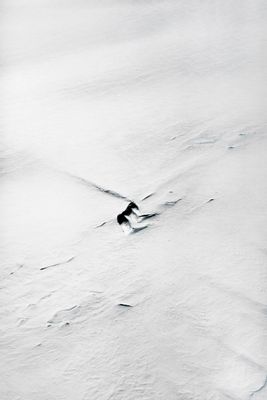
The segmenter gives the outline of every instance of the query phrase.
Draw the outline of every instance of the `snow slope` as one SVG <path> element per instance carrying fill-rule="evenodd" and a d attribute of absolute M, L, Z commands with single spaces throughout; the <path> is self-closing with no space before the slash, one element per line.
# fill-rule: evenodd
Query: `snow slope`
<path fill-rule="evenodd" d="M 0 303 L 1 328 L 0 395 L 2 400 L 229 400 L 265 400 L 267 395 L 266 313 L 266 204 L 267 196 L 265 92 L 265 71 L 264 46 L 266 6 L 261 0 L 121 1 L 8 0 L 1 4 L 1 47 L 2 53 L 0 139 L 1 236 Z M 158 212 L 157 216 L 148 220 L 148 229 L 126 236 L 115 221 L 130 199 L 135 200 L 144 213 Z"/>

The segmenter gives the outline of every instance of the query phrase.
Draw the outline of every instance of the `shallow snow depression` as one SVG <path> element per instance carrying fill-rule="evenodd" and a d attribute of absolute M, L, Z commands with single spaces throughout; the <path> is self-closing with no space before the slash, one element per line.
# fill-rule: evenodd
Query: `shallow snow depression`
<path fill-rule="evenodd" d="M 2 69 L 1 80 L 0 159 L 1 267 L 0 271 L 1 323 L 0 398 L 6 400 L 262 400 L 267 398 L 267 359 L 264 344 L 266 337 L 266 202 L 267 198 L 266 143 L 264 48 L 266 5 L 261 0 L 123 1 L 8 0 L 3 2 L 1 9 L 1 35 Z M 126 236 L 115 220 L 132 199 L 138 204 L 142 214 L 157 214 L 137 225 L 148 224 L 147 229 Z"/>

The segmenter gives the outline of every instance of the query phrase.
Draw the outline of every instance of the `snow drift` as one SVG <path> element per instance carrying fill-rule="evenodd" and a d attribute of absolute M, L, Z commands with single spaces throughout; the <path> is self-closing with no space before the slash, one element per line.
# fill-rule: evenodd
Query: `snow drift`
<path fill-rule="evenodd" d="M 1 158 L 0 162 L 1 264 L 0 274 L 1 318 L 1 378 L 0 391 L 2 400 L 88 400 L 190 400 L 265 399 L 267 395 L 266 323 L 266 175 L 265 62 L 263 54 L 266 8 L 261 0 L 226 1 L 119 1 L 8 0 L 1 7 L 2 66 L 1 89 Z M 147 222 L 148 228 L 132 235 L 125 235 L 116 222 L 116 215 L 124 210 L 130 200 L 137 201 L 142 213 L 157 213 Z"/>

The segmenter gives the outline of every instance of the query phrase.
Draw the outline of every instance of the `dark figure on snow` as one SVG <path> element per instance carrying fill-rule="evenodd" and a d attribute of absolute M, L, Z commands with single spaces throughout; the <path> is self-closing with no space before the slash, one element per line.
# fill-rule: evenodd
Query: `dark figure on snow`
<path fill-rule="evenodd" d="M 128 208 L 132 210 L 139 210 L 139 207 L 135 204 L 137 203 L 132 202 L 131 201 L 127 207 Z"/>
<path fill-rule="evenodd" d="M 137 205 L 134 202 L 130 202 L 126 208 L 122 213 L 117 216 L 117 221 L 119 225 L 129 228 L 130 230 L 134 229 L 131 224 L 131 216 L 134 215 L 135 217 L 137 216 L 136 211 L 140 210 L 139 209 Z"/>
<path fill-rule="evenodd" d="M 125 211 L 124 210 L 125 215 L 131 216 L 129 215 L 134 214 L 136 217 L 141 214 L 139 212 L 139 208 L 134 202 L 130 202 L 127 207 Z"/>
<path fill-rule="evenodd" d="M 131 224 L 125 213 L 126 212 L 122 212 L 124 213 L 118 214 L 117 219 L 118 224 L 122 227 L 123 231 L 126 233 L 132 230 Z"/>
<path fill-rule="evenodd" d="M 118 214 L 117 219 L 118 224 L 120 225 L 124 224 L 128 224 L 129 226 L 129 221 L 126 216 L 124 212 L 120 214 Z"/>

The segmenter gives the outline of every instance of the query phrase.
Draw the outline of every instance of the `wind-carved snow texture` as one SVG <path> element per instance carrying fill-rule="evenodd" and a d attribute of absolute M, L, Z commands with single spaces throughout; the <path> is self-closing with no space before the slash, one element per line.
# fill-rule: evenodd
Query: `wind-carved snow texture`
<path fill-rule="evenodd" d="M 40 270 L 44 270 L 50 268 L 56 267 L 57 266 L 64 265 L 72 261 L 72 259 L 73 261 L 75 257 L 73 256 L 71 257 L 65 261 L 60 262 L 50 265 L 45 266 L 40 268 Z"/>
<path fill-rule="evenodd" d="M 86 179 L 70 174 L 68 174 L 70 177 L 87 186 L 90 187 L 94 188 L 108 195 L 115 196 L 113 197 L 117 198 L 130 201 L 128 198 L 117 192 L 113 190 L 109 189 L 107 189 L 95 183 L 91 182 Z"/>
<path fill-rule="evenodd" d="M 263 383 L 259 388 L 255 390 L 251 393 L 250 398 L 255 398 L 255 395 L 260 392 L 265 388 L 266 388 L 267 384 L 267 377 L 266 377 Z"/>
<path fill-rule="evenodd" d="M 11 0 L 1 5 L 1 52 L 2 68 L 0 106 L 2 113 L 0 117 L 0 211 L 1 225 L 0 312 L 1 324 L 0 399 L 5 400 L 265 400 L 267 396 L 266 311 L 267 203 L 265 62 L 263 53 L 266 30 L 266 5 L 260 0 L 131 1 L 127 0 L 50 1 Z M 132 200 L 139 206 L 139 216 L 130 216 L 132 226 L 142 229 L 126 236 L 117 222 L 117 215 L 123 212 Z"/>

